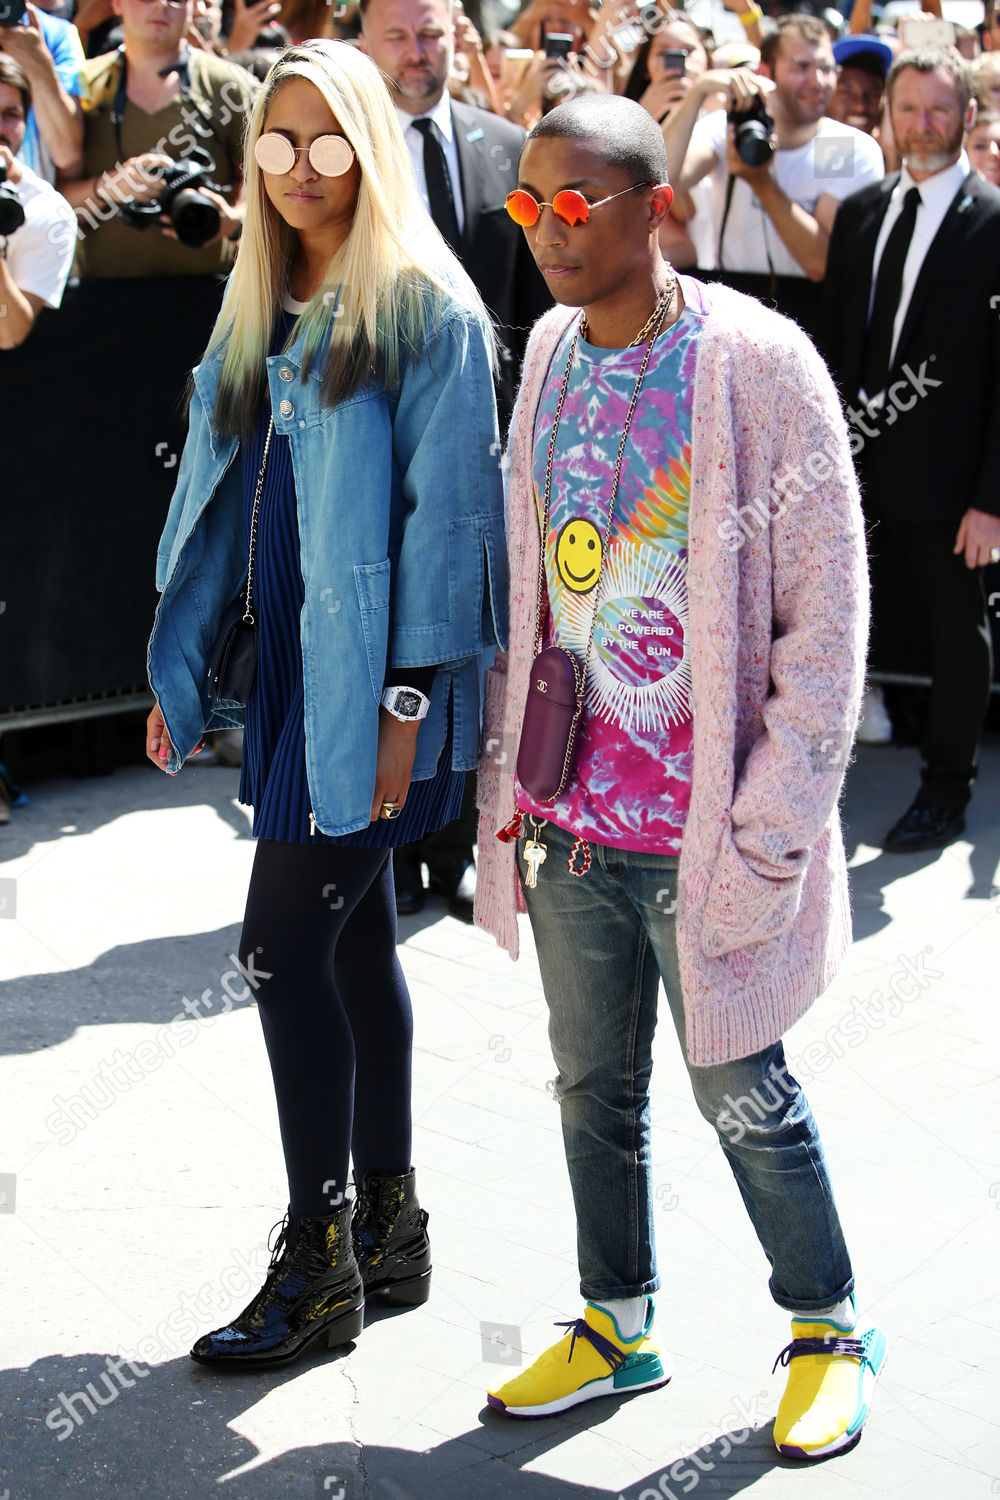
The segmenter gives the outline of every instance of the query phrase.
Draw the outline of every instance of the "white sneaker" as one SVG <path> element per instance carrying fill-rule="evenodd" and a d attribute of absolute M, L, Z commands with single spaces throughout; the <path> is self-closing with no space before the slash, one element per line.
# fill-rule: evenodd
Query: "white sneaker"
<path fill-rule="evenodd" d="M 893 726 L 885 706 L 883 691 L 880 686 L 866 688 L 861 707 L 861 716 L 856 738 L 859 743 L 870 744 L 890 744 L 893 737 Z"/>

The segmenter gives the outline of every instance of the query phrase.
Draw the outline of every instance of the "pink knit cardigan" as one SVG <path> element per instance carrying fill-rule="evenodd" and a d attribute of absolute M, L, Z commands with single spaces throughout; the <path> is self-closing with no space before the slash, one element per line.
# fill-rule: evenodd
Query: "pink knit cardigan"
<path fill-rule="evenodd" d="M 693 783 L 679 866 L 676 923 L 689 1059 L 698 1066 L 749 1056 L 776 1041 L 831 982 L 852 940 L 848 880 L 837 805 L 860 707 L 867 633 L 867 575 L 860 502 L 841 408 L 827 368 L 799 327 L 739 293 L 681 278 L 685 301 L 701 323 L 694 382 L 688 568 L 689 628 L 693 713 Z M 557 343 L 577 312 L 559 306 L 539 320 L 529 341 L 509 446 L 510 631 L 508 649 L 487 674 L 478 792 L 480 812 L 476 922 L 517 958 L 517 913 L 525 910 L 513 845 L 495 836 L 514 816 L 514 765 L 533 653 L 540 536 L 531 480 L 531 456 L 536 410 Z"/>

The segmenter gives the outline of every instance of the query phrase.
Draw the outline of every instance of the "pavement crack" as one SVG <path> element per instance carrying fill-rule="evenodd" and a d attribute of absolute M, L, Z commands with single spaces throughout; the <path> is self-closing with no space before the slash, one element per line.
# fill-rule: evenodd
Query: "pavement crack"
<path fill-rule="evenodd" d="M 358 1435 L 356 1427 L 356 1415 L 361 1403 L 357 1386 L 351 1374 L 348 1363 L 344 1361 L 342 1368 L 342 1372 L 351 1393 L 351 1406 L 347 1413 L 347 1424 L 350 1437 L 357 1450 L 359 1471 L 362 1480 L 364 1500 L 371 1500 L 372 1492 L 370 1486 L 366 1462 L 365 1445 Z"/>

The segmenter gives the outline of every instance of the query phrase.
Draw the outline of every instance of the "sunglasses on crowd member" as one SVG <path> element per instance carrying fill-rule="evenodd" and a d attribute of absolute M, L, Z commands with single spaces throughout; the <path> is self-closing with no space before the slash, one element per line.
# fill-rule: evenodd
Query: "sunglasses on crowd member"
<path fill-rule="evenodd" d="M 508 214 L 520 227 L 532 227 L 537 223 L 543 207 L 552 207 L 555 216 L 570 227 L 587 222 L 592 211 L 624 195 L 656 184 L 643 181 L 591 204 L 578 190 L 566 189 L 558 191 L 551 203 L 540 202 L 524 189 L 515 189 L 508 194 L 505 205 Z"/>
<path fill-rule="evenodd" d="M 258 137 L 254 147 L 254 156 L 261 169 L 269 175 L 285 175 L 293 169 L 297 155 L 304 152 L 315 171 L 325 177 L 337 177 L 343 175 L 350 169 L 355 157 L 354 149 L 342 135 L 322 134 L 307 147 L 294 147 L 286 137 L 276 132 L 266 132 Z"/>

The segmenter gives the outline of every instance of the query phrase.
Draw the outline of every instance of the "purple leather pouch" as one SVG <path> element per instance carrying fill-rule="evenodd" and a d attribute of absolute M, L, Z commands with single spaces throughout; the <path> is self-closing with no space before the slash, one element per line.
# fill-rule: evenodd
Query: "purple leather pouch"
<path fill-rule="evenodd" d="M 583 707 L 584 675 L 582 666 L 573 654 L 559 647 L 551 647 L 540 652 L 532 663 L 516 767 L 518 781 L 533 798 L 541 802 L 551 801 L 562 794 L 571 776 L 576 756 L 578 731 Z"/>

